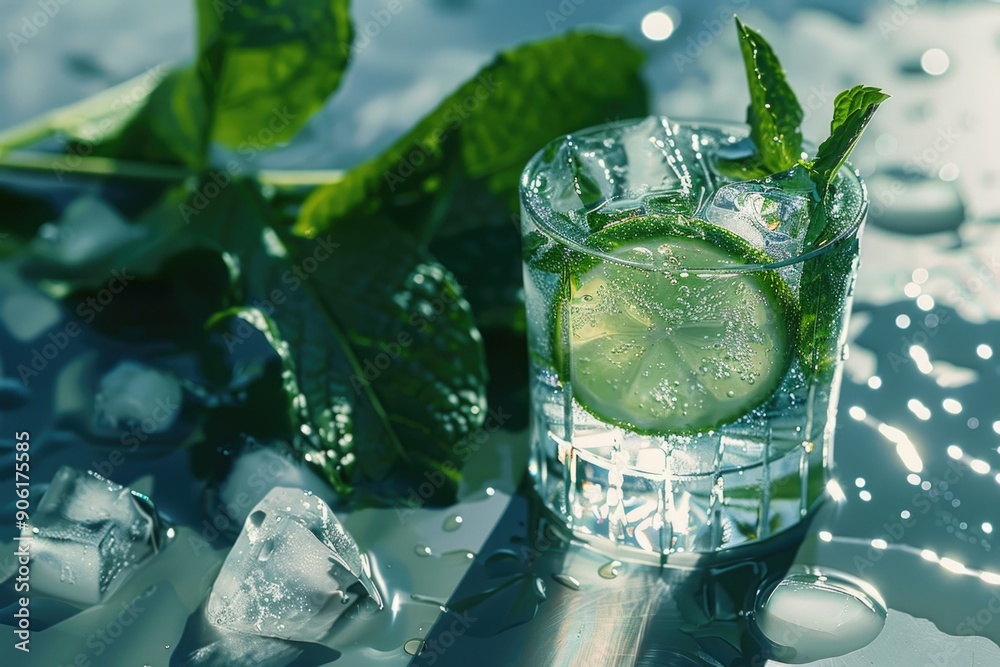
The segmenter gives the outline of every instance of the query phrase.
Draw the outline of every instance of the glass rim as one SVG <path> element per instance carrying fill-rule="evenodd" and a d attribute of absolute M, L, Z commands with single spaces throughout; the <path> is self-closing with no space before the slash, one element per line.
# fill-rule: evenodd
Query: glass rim
<path fill-rule="evenodd" d="M 559 135 L 543 145 L 529 160 L 522 172 L 519 183 L 519 198 L 524 209 L 538 226 L 557 243 L 581 253 L 606 261 L 646 271 L 659 269 L 649 264 L 627 260 L 588 246 L 569 237 L 551 224 L 550 217 L 539 214 L 545 205 L 545 198 L 529 190 L 526 185 L 533 181 L 543 155 L 554 145 L 565 140 L 566 135 Z M 870 202 L 866 185 L 850 162 L 845 161 L 838 173 L 856 184 L 861 196 L 861 200 L 851 221 L 838 235 L 810 251 L 782 260 L 765 263 L 735 264 L 722 267 L 694 267 L 676 266 L 671 270 L 691 272 L 697 274 L 738 274 L 772 270 L 799 264 L 826 253 L 841 241 L 856 235 L 866 218 Z M 570 134 L 580 136 L 593 136 L 614 128 L 635 125 L 649 118 L 657 118 L 682 127 L 697 128 L 708 128 L 727 132 L 731 136 L 745 138 L 749 136 L 748 126 L 744 123 L 682 117 L 676 119 L 656 114 L 646 116 L 617 120 L 592 126 Z"/>

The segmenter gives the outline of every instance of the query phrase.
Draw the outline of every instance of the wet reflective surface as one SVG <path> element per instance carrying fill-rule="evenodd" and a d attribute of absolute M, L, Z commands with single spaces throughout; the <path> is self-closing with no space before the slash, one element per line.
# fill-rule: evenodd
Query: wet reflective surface
<path fill-rule="evenodd" d="M 155 344 L 121 345 L 89 330 L 73 338 L 26 388 L 15 369 L 63 330 L 72 315 L 2 269 L 0 348 L 3 489 L 11 486 L 13 431 L 32 432 L 34 490 L 39 497 L 61 464 L 95 471 L 149 496 L 178 530 L 171 544 L 105 603 L 82 612 L 67 603 L 37 598 L 31 621 L 38 649 L 28 662 L 6 642 L 0 648 L 3 664 L 71 664 L 81 656 L 93 664 L 440 665 L 496 664 L 695 665 L 799 664 L 834 665 L 1000 665 L 1000 504 L 1000 209 L 996 86 L 982 86 L 981 73 L 1000 69 L 1000 17 L 995 3 L 834 2 L 762 3 L 744 10 L 739 3 L 698 4 L 644 20 L 655 7 L 641 3 L 536 4 L 443 0 L 414 4 L 359 52 L 341 96 L 310 126 L 308 139 L 269 158 L 269 166 L 347 166 L 382 147 L 503 46 L 591 21 L 619 24 L 649 52 L 655 111 L 680 116 L 715 117 L 741 107 L 742 73 L 733 67 L 736 41 L 713 36 L 712 19 L 734 6 L 772 38 L 795 84 L 818 82 L 802 91 L 807 136 L 823 136 L 833 92 L 855 81 L 875 82 L 893 93 L 853 160 L 869 184 L 873 203 L 864 243 L 836 437 L 835 484 L 826 503 L 797 531 L 767 545 L 767 550 L 689 570 L 663 570 L 617 560 L 568 542 L 517 487 L 527 458 L 525 433 L 495 433 L 473 462 L 458 505 L 444 509 L 420 508 L 402 518 L 391 508 L 337 514 L 368 555 L 387 608 L 369 619 L 346 614 L 320 646 L 224 635 L 202 624 L 206 596 L 252 502 L 226 495 L 235 512 L 221 512 L 177 443 L 191 435 L 203 396 L 190 387 L 144 383 L 179 407 L 134 434 L 123 433 L 116 418 L 145 419 L 134 402 L 109 394 L 151 371 L 182 373 L 188 361 L 160 356 Z M 0 113 L 2 126 L 108 86 L 159 62 L 182 57 L 189 47 L 188 5 L 158 1 L 153 9 L 108 1 L 64 4 L 56 21 L 0 67 L 0 87 L 14 93 Z M 13 526 L 5 522 L 0 572 L 14 573 Z M 4 23 L 16 26 L 34 2 L 4 5 Z M 273 478 L 309 486 L 297 471 L 276 467 Z M 353 13 L 362 22 L 381 4 L 361 1 Z M 448 48 L 426 49 L 427 34 L 443 34 Z M 0 605 L 10 607 L 14 591 L 8 578 Z M 11 516 L 12 495 L 2 496 L 2 516 Z M 794 57 L 821 51 L 829 58 Z"/>

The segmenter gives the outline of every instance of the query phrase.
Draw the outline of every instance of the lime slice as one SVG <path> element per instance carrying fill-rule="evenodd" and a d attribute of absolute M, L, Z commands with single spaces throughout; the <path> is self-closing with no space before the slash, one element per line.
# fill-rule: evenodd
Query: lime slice
<path fill-rule="evenodd" d="M 658 225 L 648 216 L 608 227 L 589 239 L 610 256 L 634 264 L 649 266 L 650 271 L 606 260 L 578 266 L 576 274 L 565 275 L 570 282 L 564 313 L 568 316 L 569 370 L 574 398 L 598 419 L 641 433 L 663 435 L 702 432 L 732 421 L 764 404 L 781 383 L 791 360 L 796 317 L 794 301 L 787 285 L 773 269 L 741 272 L 682 270 L 678 266 L 713 269 L 764 262 L 768 258 L 734 234 L 704 223 Z"/>

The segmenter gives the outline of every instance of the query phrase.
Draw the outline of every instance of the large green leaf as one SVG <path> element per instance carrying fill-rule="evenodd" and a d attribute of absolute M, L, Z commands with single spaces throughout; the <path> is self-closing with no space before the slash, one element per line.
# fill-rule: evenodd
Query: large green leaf
<path fill-rule="evenodd" d="M 225 254 L 238 280 L 234 296 L 242 306 L 230 311 L 264 333 L 293 377 L 284 382 L 296 419 L 286 410 L 279 418 L 291 423 L 296 448 L 338 488 L 345 489 L 355 480 L 358 465 L 364 477 L 377 479 L 401 468 L 432 473 L 436 491 L 448 496 L 468 453 L 454 446 L 480 428 L 486 415 L 486 373 L 481 338 L 456 279 L 407 234 L 385 220 L 371 219 L 363 226 L 339 228 L 313 240 L 279 235 L 271 225 L 270 209 L 253 184 L 235 180 L 208 201 L 198 191 L 174 190 L 137 221 L 128 225 L 111 253 L 100 253 L 83 263 L 59 262 L 59 254 L 39 252 L 27 263 L 32 278 L 63 284 L 62 292 L 101 288 L 113 270 L 125 270 L 138 277 L 155 277 L 164 264 L 179 253 L 201 248 Z"/>
<path fill-rule="evenodd" d="M 763 167 L 772 174 L 789 169 L 800 159 L 802 140 L 800 126 L 804 114 L 787 80 L 779 60 L 773 50 L 760 33 L 745 25 L 737 17 L 736 25 L 745 66 L 751 100 L 747 113 L 747 121 L 750 126 L 750 134 L 759 154 Z"/>
<path fill-rule="evenodd" d="M 350 21 L 348 0 L 297 0 L 293 12 L 287 5 L 271 0 L 197 0 L 198 50 L 194 64 L 169 73 L 116 135 L 97 147 L 97 153 L 121 158 L 183 164 L 198 168 L 204 167 L 212 140 L 233 148 L 256 152 L 292 138 L 340 84 L 349 57 L 353 31 Z"/>
<path fill-rule="evenodd" d="M 255 291 L 280 289 L 287 297 L 287 303 L 275 309 L 274 317 L 281 330 L 300 336 L 291 346 L 309 359 L 299 363 L 313 375 L 300 381 L 307 399 L 313 387 L 341 400 L 343 412 L 353 419 L 360 466 L 368 477 L 381 477 L 401 451 L 416 470 L 443 470 L 446 480 L 454 481 L 464 460 L 452 446 L 478 429 L 485 419 L 485 366 L 481 338 L 455 278 L 425 252 L 418 249 L 411 238 L 387 222 L 374 219 L 362 226 L 338 229 L 314 240 L 290 238 L 283 240 L 293 262 L 292 273 L 282 272 L 279 283 L 254 267 L 246 267 Z M 328 253 L 331 259 L 309 262 Z"/>
<path fill-rule="evenodd" d="M 355 464 L 367 478 L 381 478 L 402 462 L 412 471 L 437 471 L 442 494 L 451 491 L 464 459 L 454 445 L 480 428 L 485 417 L 485 366 L 480 335 L 454 278 L 407 235 L 385 221 L 371 219 L 364 226 L 339 228 L 316 239 L 281 237 L 268 225 L 266 205 L 249 185 L 235 184 L 207 210 L 213 235 L 238 258 L 245 286 L 244 301 L 268 315 L 274 327 L 268 333 L 288 356 L 303 406 L 296 443 L 303 455 L 341 489 L 353 481 Z"/>
<path fill-rule="evenodd" d="M 647 112 L 646 90 L 639 76 L 643 55 L 620 38 L 596 34 L 573 33 L 504 52 L 456 91 L 383 154 L 349 171 L 342 181 L 317 189 L 303 205 L 296 227 L 298 233 L 311 236 L 339 225 L 363 224 L 356 221 L 378 211 L 420 239 L 454 271 L 478 317 L 485 325 L 510 327 L 521 321 L 518 212 L 518 175 L 532 154 L 556 136 L 614 119 L 641 116 Z"/>
<path fill-rule="evenodd" d="M 241 306 L 220 312 L 210 319 L 205 327 L 212 328 L 232 318 L 238 318 L 263 334 L 266 340 L 278 356 L 282 366 L 281 375 L 282 393 L 287 421 L 286 426 L 291 433 L 294 450 L 300 453 L 315 467 L 320 468 L 331 485 L 341 493 L 350 490 L 350 474 L 353 468 L 354 450 L 352 427 L 345 401 L 326 392 L 327 386 L 322 380 L 315 382 L 317 375 L 313 367 L 299 368 L 297 360 L 308 349 L 293 337 L 291 342 L 283 336 L 276 322 L 262 308 Z M 225 332 L 223 339 L 227 346 L 233 347 L 243 341 L 241 328 L 236 327 L 234 332 Z M 321 359 L 319 368 L 324 368 Z M 300 331 L 290 332 L 302 335 Z M 300 359 L 308 363 L 310 359 Z"/>
<path fill-rule="evenodd" d="M 449 199 L 439 206 L 432 205 L 431 198 L 456 198 L 464 184 L 457 177 L 486 181 L 489 190 L 511 206 L 516 202 L 517 177 L 530 156 L 555 136 L 611 119 L 641 115 L 646 109 L 646 93 L 638 73 L 643 55 L 620 38 L 586 33 L 574 33 L 506 51 L 458 89 L 384 153 L 348 172 L 344 180 L 318 189 L 305 203 L 297 225 L 297 232 L 311 236 L 330 227 L 348 215 L 386 209 L 397 222 L 426 239 L 448 209 Z"/>
<path fill-rule="evenodd" d="M 198 0 L 202 59 L 210 59 L 214 85 L 213 139 L 231 147 L 254 141 L 265 146 L 290 139 L 338 87 L 348 62 L 353 35 L 348 0 L 296 0 L 293 6 L 272 0 L 247 0 L 224 2 L 217 0 Z"/>

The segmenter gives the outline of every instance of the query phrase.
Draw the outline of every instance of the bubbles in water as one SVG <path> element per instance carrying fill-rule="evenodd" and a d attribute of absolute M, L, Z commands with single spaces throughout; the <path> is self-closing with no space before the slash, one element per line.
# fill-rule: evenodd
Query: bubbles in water
<path fill-rule="evenodd" d="M 432 551 L 431 548 L 425 545 L 416 545 L 414 549 L 417 556 L 424 557 L 428 557 L 432 555 Z"/>
<path fill-rule="evenodd" d="M 769 657 L 789 664 L 802 664 L 842 655 L 866 646 L 878 636 L 885 624 L 887 612 L 885 604 L 878 592 L 868 583 L 849 575 L 824 568 L 796 566 L 783 579 L 766 583 L 757 591 L 753 608 L 748 615 L 751 631 L 762 644 Z"/>

